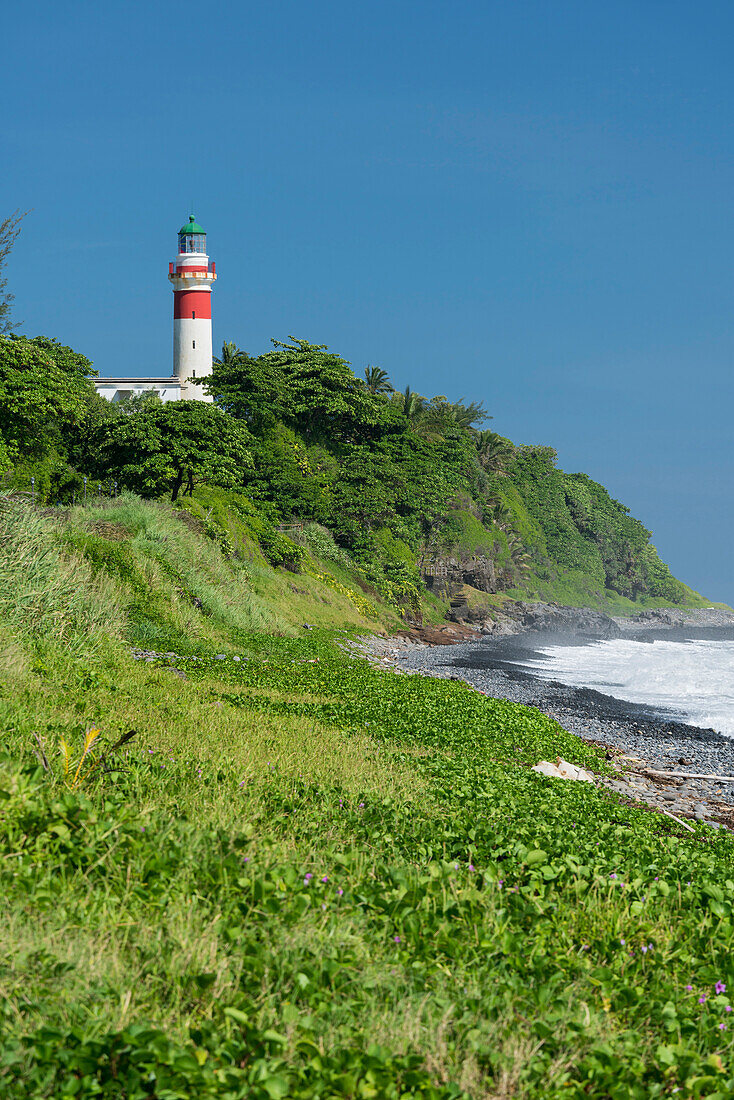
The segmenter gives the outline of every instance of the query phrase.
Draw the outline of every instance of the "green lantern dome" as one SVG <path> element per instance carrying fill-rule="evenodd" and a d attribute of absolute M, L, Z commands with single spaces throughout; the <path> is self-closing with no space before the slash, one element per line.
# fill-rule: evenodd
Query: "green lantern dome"
<path fill-rule="evenodd" d="M 193 214 L 189 216 L 189 222 L 179 230 L 179 236 L 191 234 L 205 234 L 206 231 L 197 223 L 194 215 Z"/>

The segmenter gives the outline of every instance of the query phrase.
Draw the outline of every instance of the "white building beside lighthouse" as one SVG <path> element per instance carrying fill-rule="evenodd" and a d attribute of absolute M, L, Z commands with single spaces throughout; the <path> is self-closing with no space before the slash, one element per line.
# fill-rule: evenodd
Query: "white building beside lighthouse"
<path fill-rule="evenodd" d="M 171 377 L 121 378 L 98 378 L 94 380 L 96 391 L 111 402 L 122 402 L 132 397 L 153 391 L 164 401 L 187 399 L 209 402 L 213 400 L 196 381 L 212 374 L 212 325 L 211 292 L 216 276 L 215 264 L 209 262 L 205 230 L 197 223 L 194 215 L 190 215 L 188 223 L 178 231 L 178 253 L 175 260 L 170 263 L 168 276 L 172 286 L 174 299 L 173 322 L 173 369 Z"/>

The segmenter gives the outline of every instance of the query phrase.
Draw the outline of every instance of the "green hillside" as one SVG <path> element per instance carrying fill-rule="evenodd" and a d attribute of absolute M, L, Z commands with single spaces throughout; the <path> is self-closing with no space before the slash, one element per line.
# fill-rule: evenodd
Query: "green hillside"
<path fill-rule="evenodd" d="M 198 517 L 229 558 L 250 561 L 252 594 L 269 597 L 257 580 L 258 559 L 307 577 L 300 566 L 309 548 L 352 576 L 405 619 L 441 616 L 459 590 L 472 600 L 497 596 L 536 598 L 622 611 L 666 604 L 701 606 L 709 603 L 673 577 L 650 541 L 650 533 L 601 487 L 582 474 L 567 474 L 557 468 L 553 451 L 547 446 L 518 446 L 482 426 L 487 412 L 474 403 L 393 391 L 385 374 L 373 367 L 357 378 L 346 361 L 324 347 L 294 339 L 254 358 L 226 343 L 207 386 L 217 405 L 185 401 L 163 405 L 154 396 L 112 406 L 95 395 L 90 379 L 91 364 L 82 356 L 47 339 L 0 338 L 0 472 L 5 489 L 33 494 L 35 501 L 64 505 L 128 490 L 146 499 L 171 499 Z"/>

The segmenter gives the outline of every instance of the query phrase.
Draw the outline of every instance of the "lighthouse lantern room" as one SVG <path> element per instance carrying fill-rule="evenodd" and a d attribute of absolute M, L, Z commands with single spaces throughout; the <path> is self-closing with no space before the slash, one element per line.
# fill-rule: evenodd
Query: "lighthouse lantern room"
<path fill-rule="evenodd" d="M 178 254 L 176 260 L 169 264 L 169 275 L 174 295 L 173 374 L 180 382 L 182 399 L 212 400 L 195 381 L 210 376 L 212 369 L 212 335 L 211 290 L 216 277 L 215 263 L 210 264 L 206 249 L 206 232 L 196 221 L 195 216 L 191 215 L 187 224 L 180 229 L 178 236 Z"/>

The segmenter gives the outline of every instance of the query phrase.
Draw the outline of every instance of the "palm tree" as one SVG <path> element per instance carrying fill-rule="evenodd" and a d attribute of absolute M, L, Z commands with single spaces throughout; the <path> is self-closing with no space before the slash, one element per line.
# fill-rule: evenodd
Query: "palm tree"
<path fill-rule="evenodd" d="M 490 418 L 481 402 L 472 402 L 465 404 L 462 398 L 458 402 L 448 403 L 445 407 L 445 413 L 450 423 L 462 428 L 469 429 Z"/>
<path fill-rule="evenodd" d="M 475 441 L 479 463 L 487 473 L 493 473 L 505 476 L 506 468 L 514 455 L 515 449 L 512 443 L 497 433 L 490 431 L 483 431 L 477 434 Z"/>
<path fill-rule="evenodd" d="M 387 372 L 375 366 L 367 366 L 364 371 L 366 389 L 374 395 L 380 395 L 394 392 L 394 388 L 391 383 Z"/>
<path fill-rule="evenodd" d="M 415 427 L 419 422 L 425 410 L 425 398 L 411 390 L 410 386 L 406 386 L 404 393 L 394 393 L 392 400 L 404 417 Z"/>
<path fill-rule="evenodd" d="M 221 367 L 226 367 L 235 366 L 247 357 L 246 353 L 240 350 L 234 342 L 224 342 L 222 346 L 221 357 L 213 357 L 213 365 Z"/>
<path fill-rule="evenodd" d="M 507 541 L 511 563 L 520 579 L 528 576 L 531 571 L 531 558 L 524 546 L 514 533 L 509 535 Z"/>
<path fill-rule="evenodd" d="M 497 501 L 491 508 L 492 521 L 502 530 L 505 531 L 512 527 L 513 516 L 511 511 L 507 507 L 503 501 Z"/>

